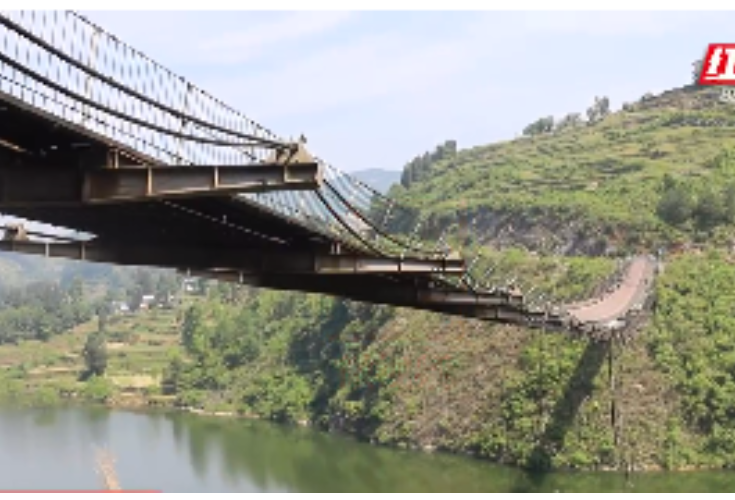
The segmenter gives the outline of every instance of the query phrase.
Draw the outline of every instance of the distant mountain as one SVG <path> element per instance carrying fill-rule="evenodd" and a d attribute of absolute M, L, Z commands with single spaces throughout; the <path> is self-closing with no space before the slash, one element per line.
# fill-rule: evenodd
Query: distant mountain
<path fill-rule="evenodd" d="M 387 193 L 392 185 L 400 181 L 401 171 L 386 170 L 374 168 L 373 169 L 369 169 L 353 172 L 350 174 L 369 186 L 384 194 Z"/>

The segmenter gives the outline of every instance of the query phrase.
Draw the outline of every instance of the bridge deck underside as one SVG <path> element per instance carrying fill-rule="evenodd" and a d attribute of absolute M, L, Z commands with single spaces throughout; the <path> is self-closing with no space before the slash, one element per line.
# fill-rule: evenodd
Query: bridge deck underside
<path fill-rule="evenodd" d="M 267 247 L 275 245 L 288 245 L 294 248 L 324 248 L 330 245 L 326 237 L 244 201 L 230 197 L 178 199 L 172 202 L 160 201 L 106 205 L 62 207 L 47 206 L 3 207 L 2 211 L 7 214 L 92 233 L 102 240 L 120 242 L 141 241 L 178 244 L 190 242 L 217 247 L 221 245 Z M 0 164 L 12 163 L 16 158 L 30 159 L 35 163 L 62 169 L 102 168 L 111 150 L 121 151 L 130 164 L 161 164 L 156 160 L 142 155 L 127 147 L 19 102 L 15 98 L 0 93 Z M 42 183 L 43 179 L 28 178 L 28 183 Z"/>
<path fill-rule="evenodd" d="M 202 249 L 197 266 L 187 269 L 193 273 L 275 289 L 322 293 L 371 302 L 411 307 L 471 317 L 485 316 L 499 320 L 520 321 L 519 309 L 505 305 L 498 299 L 496 306 L 467 303 L 452 303 L 442 295 L 446 290 L 429 275 L 408 275 L 397 273 L 341 276 L 337 275 L 300 275 L 242 272 L 236 269 L 212 273 L 218 266 L 217 254 L 241 250 L 268 252 L 309 252 L 327 255 L 336 243 L 330 236 L 284 218 L 265 208 L 238 198 L 226 196 L 98 205 L 52 206 L 0 206 L 4 214 L 93 234 L 96 241 L 112 247 L 141 245 L 156 246 L 164 252 L 175 252 L 182 247 Z M 18 157 L 61 169 L 83 169 L 105 164 L 110 150 L 122 151 L 129 164 L 161 164 L 154 159 L 142 156 L 133 150 L 19 102 L 12 96 L 0 95 L 0 167 L 11 168 Z M 364 251 L 342 244 L 341 252 L 367 256 Z M 29 183 L 42 183 L 43 179 L 28 178 Z"/>
<path fill-rule="evenodd" d="M 264 254 L 283 252 L 326 255 L 334 251 L 337 242 L 342 253 L 375 258 L 370 252 L 353 247 L 327 233 L 313 229 L 302 222 L 291 220 L 254 203 L 230 196 L 213 196 L 91 205 L 86 203 L 17 206 L 0 203 L 0 213 L 93 234 L 96 242 L 113 249 L 139 245 L 159 248 L 150 265 L 161 265 L 161 252 L 173 255 L 181 248 L 198 249 L 199 254 L 192 264 L 182 266 L 180 257 L 174 267 L 188 269 L 194 274 L 235 281 L 272 289 L 322 293 L 363 301 L 409 307 L 506 323 L 525 323 L 529 315 L 523 308 L 522 299 L 510 297 L 502 293 L 478 295 L 466 289 L 453 287 L 439 280 L 429 272 L 409 275 L 400 272 L 342 275 L 317 274 L 294 274 L 246 269 L 222 269 L 218 257 L 225 253 L 255 251 Z M 0 169 L 28 172 L 27 183 L 43 184 L 44 179 L 35 177 L 28 165 L 72 171 L 109 167 L 110 154 L 113 150 L 124 166 L 166 166 L 162 162 L 75 124 L 60 119 L 6 94 L 0 93 Z M 642 276 L 648 278 L 649 268 L 642 269 L 637 263 L 621 291 L 611 294 L 605 303 L 566 312 L 579 321 L 588 322 L 613 319 L 628 310 L 631 301 L 639 300 Z M 2 193 L 8 186 L 0 182 L 0 201 L 8 199 Z"/>

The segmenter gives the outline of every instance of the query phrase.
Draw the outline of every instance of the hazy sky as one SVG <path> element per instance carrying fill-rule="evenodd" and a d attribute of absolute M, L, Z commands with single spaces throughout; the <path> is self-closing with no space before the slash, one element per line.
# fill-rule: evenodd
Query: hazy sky
<path fill-rule="evenodd" d="M 306 135 L 313 152 L 345 171 L 374 167 L 398 169 L 414 156 L 447 139 L 457 139 L 460 148 L 513 138 L 526 124 L 541 116 L 584 111 L 597 95 L 607 95 L 615 109 L 649 91 L 656 92 L 689 82 L 692 61 L 700 57 L 709 42 L 735 42 L 735 13 L 584 12 L 381 13 L 377 12 L 184 12 L 178 13 L 84 12 L 94 22 L 282 136 Z"/>

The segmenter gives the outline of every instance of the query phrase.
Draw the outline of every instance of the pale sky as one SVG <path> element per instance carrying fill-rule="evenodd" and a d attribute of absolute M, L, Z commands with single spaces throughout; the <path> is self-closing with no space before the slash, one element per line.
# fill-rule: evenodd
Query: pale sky
<path fill-rule="evenodd" d="M 448 139 L 456 139 L 461 148 L 514 138 L 526 124 L 542 116 L 585 111 L 597 95 L 609 97 L 614 110 L 648 92 L 658 92 L 690 82 L 691 62 L 702 56 L 709 42 L 735 42 L 735 12 L 546 12 L 293 12 L 82 12 L 93 22 L 282 136 L 305 134 L 314 153 L 347 172 L 367 168 L 399 169 L 413 157 Z"/>

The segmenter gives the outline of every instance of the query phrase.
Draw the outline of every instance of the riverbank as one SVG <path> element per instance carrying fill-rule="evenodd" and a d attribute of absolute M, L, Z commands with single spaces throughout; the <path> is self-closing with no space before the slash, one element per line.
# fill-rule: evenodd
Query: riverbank
<path fill-rule="evenodd" d="M 720 428 L 727 428 L 729 399 L 707 395 L 723 395 L 711 378 L 695 377 L 685 370 L 713 370 L 726 377 L 729 365 L 722 353 L 735 348 L 735 337 L 725 319 L 730 304 L 720 299 L 735 296 L 735 275 L 731 265 L 715 254 L 673 260 L 659 285 L 659 303 L 652 320 L 635 340 L 625 346 L 586 342 L 548 333 L 474 322 L 420 312 L 349 303 L 321 297 L 246 291 L 236 300 L 216 295 L 199 299 L 194 308 L 176 311 L 152 311 L 116 318 L 109 323 L 108 364 L 105 377 L 78 382 L 84 367 L 80 355 L 86 335 L 96 327 L 92 323 L 48 340 L 0 346 L 0 396 L 49 407 L 66 399 L 121 408 L 164 408 L 225 418 L 244 418 L 288 422 L 352 436 L 375 445 L 474 456 L 484 461 L 540 470 L 678 470 L 727 468 L 734 461 L 726 446 L 730 435 L 701 426 L 718 417 Z M 581 260 L 575 275 L 593 277 L 603 271 Z"/>
<path fill-rule="evenodd" d="M 178 396 L 166 396 L 161 393 L 161 377 L 170 360 L 170 351 L 178 345 L 180 336 L 176 311 L 150 311 L 136 315 L 116 317 L 108 326 L 117 340 L 108 344 L 108 368 L 105 378 L 79 383 L 78 378 L 84 368 L 80 355 L 86 336 L 97 326 L 93 323 L 83 325 L 46 343 L 32 342 L 0 347 L 0 360 L 4 361 L 5 395 L 16 404 L 31 406 L 50 406 L 62 404 L 105 405 L 109 408 L 142 411 L 160 409 L 221 418 L 275 421 L 279 419 L 205 400 L 204 405 L 181 405 Z M 483 332 L 469 333 L 460 321 L 451 320 L 438 324 L 425 319 L 418 323 L 421 315 L 412 313 L 402 314 L 387 323 L 374 345 L 377 353 L 383 352 L 385 366 L 393 366 L 396 361 L 390 359 L 396 336 L 407 337 L 403 325 L 419 323 L 423 340 L 414 345 L 427 349 L 411 369 L 422 370 L 418 383 L 409 369 L 394 375 L 393 385 L 399 392 L 381 430 L 371 431 L 351 412 L 348 403 L 342 403 L 314 420 L 301 417 L 279 420 L 331 433 L 345 434 L 374 445 L 427 453 L 439 452 L 473 457 L 487 462 L 518 466 L 518 458 L 485 452 L 480 447 L 454 440 L 442 440 L 424 432 L 412 435 L 408 426 L 417 419 L 411 412 L 417 397 L 426 398 L 429 391 L 460 390 L 463 401 L 469 386 L 457 383 L 462 372 L 451 374 L 437 371 L 435 359 L 452 352 L 461 360 L 470 355 L 483 357 L 483 352 L 502 353 L 506 361 L 494 368 L 485 367 L 483 386 L 494 388 L 496 380 L 507 380 L 509 384 L 517 383 L 520 368 L 512 365 L 513 358 L 521 356 L 520 346 L 540 341 L 535 334 L 514 329 L 502 329 L 489 338 L 482 338 Z M 552 464 L 553 470 L 617 470 L 611 466 L 577 459 L 580 465 Z M 640 459 L 630 466 L 621 461 L 618 470 L 663 470 L 661 466 Z M 449 399 L 445 405 L 455 408 L 455 418 L 468 411 Z M 445 328 L 458 332 L 450 337 L 443 334 Z M 544 341 L 547 348 L 552 348 L 556 339 Z M 430 429 L 425 422 L 416 428 Z M 482 417 L 492 421 L 487 413 Z M 434 380 L 441 374 L 443 380 Z"/>
<path fill-rule="evenodd" d="M 112 410 L 133 411 L 137 413 L 156 413 L 161 411 L 232 420 L 262 421 L 285 427 L 296 427 L 309 428 L 318 433 L 342 435 L 383 448 L 405 450 L 418 453 L 433 454 L 437 453 L 450 456 L 465 456 L 479 461 L 501 466 L 518 467 L 514 464 L 490 461 L 475 453 L 413 445 L 405 445 L 391 446 L 363 439 L 356 435 L 339 431 L 320 428 L 305 420 L 290 422 L 277 422 L 257 415 L 241 413 L 233 411 L 219 411 L 196 408 L 175 406 L 175 397 L 159 396 L 147 397 L 142 394 L 131 394 L 118 394 L 110 400 L 103 402 L 91 402 L 81 397 L 65 397 L 60 399 L 58 407 L 98 408 L 102 407 Z M 622 469 L 617 469 L 609 467 L 600 467 L 586 472 L 631 473 L 682 472 L 714 471 L 725 470 L 721 468 L 688 466 L 673 470 L 651 464 Z M 557 468 L 550 472 L 566 473 L 571 472 L 581 472 L 577 469 L 565 468 Z M 25 401 L 28 408 L 41 407 L 31 399 Z"/>

